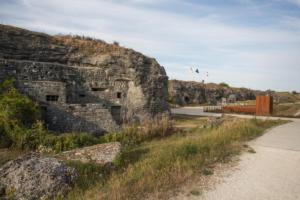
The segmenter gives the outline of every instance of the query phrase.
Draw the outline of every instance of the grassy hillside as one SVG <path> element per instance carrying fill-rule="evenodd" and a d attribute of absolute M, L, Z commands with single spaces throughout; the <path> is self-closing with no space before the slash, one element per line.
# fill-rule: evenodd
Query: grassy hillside
<path fill-rule="evenodd" d="M 196 175 L 205 176 L 213 173 L 214 165 L 219 162 L 228 162 L 232 156 L 237 154 L 241 151 L 244 142 L 261 135 L 268 128 L 283 123 L 279 121 L 267 121 L 239 119 L 232 118 L 210 119 L 198 117 L 174 116 L 173 126 L 168 119 L 162 119 L 145 123 L 142 127 L 132 126 L 127 126 L 119 133 L 112 133 L 99 138 L 85 133 L 79 134 L 66 133 L 61 135 L 57 135 L 46 130 L 41 120 L 39 106 L 28 98 L 20 94 L 14 89 L 12 81 L 6 81 L 0 85 L 0 135 L 1 139 L 0 158 L 0 166 L 19 155 L 31 150 L 36 150 L 41 147 L 50 149 L 52 153 L 103 142 L 118 141 L 122 143 L 123 148 L 121 153 L 115 161 L 114 166 L 109 168 L 96 165 L 92 163 L 86 164 L 75 162 L 66 162 L 77 169 L 79 177 L 72 191 L 68 195 L 66 199 L 142 199 L 149 195 L 155 198 L 164 198 L 167 191 L 173 190 L 183 184 L 189 179 Z"/>
<path fill-rule="evenodd" d="M 166 192 L 174 189 L 185 183 L 186 180 L 196 175 L 205 176 L 213 173 L 214 165 L 219 162 L 228 162 L 232 156 L 237 154 L 241 151 L 243 143 L 256 137 L 261 135 L 266 129 L 281 123 L 280 121 L 268 121 L 237 119 L 231 118 L 223 119 L 218 123 L 208 123 L 206 118 L 180 116 L 175 118 L 175 130 L 167 137 L 159 137 L 155 139 L 145 141 L 137 145 L 131 145 L 124 149 L 120 157 L 116 160 L 114 169 L 107 171 L 101 168 L 91 164 L 82 164 L 74 163 L 70 164 L 80 170 L 80 177 L 73 191 L 69 195 L 67 199 L 144 199 L 149 195 L 155 199 L 165 198 Z M 94 177 L 101 177 L 100 179 Z"/>

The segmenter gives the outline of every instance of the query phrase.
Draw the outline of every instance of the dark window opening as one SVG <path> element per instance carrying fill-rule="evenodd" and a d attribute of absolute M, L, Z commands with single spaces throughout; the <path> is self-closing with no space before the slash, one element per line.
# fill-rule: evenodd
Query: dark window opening
<path fill-rule="evenodd" d="M 83 98 L 87 96 L 84 94 L 79 94 L 79 97 Z"/>
<path fill-rule="evenodd" d="M 57 95 L 46 95 L 46 101 L 58 101 L 59 96 Z"/>
<path fill-rule="evenodd" d="M 117 98 L 121 98 L 122 97 L 122 93 L 121 92 L 117 92 Z"/>
<path fill-rule="evenodd" d="M 92 91 L 105 91 L 107 89 L 105 88 L 91 88 Z"/>
<path fill-rule="evenodd" d="M 189 97 L 185 96 L 184 99 L 185 103 L 187 103 L 187 105 L 190 101 Z"/>

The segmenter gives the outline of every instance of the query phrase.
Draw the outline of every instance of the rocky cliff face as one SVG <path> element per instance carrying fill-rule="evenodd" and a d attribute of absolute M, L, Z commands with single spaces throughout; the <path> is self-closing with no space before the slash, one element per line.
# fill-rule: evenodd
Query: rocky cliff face
<path fill-rule="evenodd" d="M 204 84 L 197 82 L 188 81 L 170 80 L 168 89 L 169 91 L 169 101 L 174 104 L 179 105 L 198 104 L 202 104 L 206 103 L 211 104 L 215 104 L 220 101 L 224 98 L 229 98 L 233 94 L 238 101 L 245 100 L 254 100 L 256 95 L 262 93 L 261 91 L 257 91 L 244 88 L 232 88 L 216 84 Z"/>
<path fill-rule="evenodd" d="M 34 32 L 10 26 L 0 25 L 0 80 L 10 77 L 14 77 L 19 90 L 34 99 L 45 104 L 48 115 L 47 118 L 51 128 L 61 130 L 68 126 L 67 131 L 85 131 L 92 132 L 97 129 L 109 130 L 125 121 L 134 119 L 139 121 L 149 117 L 154 117 L 168 112 L 167 100 L 168 96 L 168 78 L 163 67 L 158 64 L 155 59 L 147 57 L 133 50 L 124 48 L 114 44 L 108 44 L 102 41 L 89 38 L 69 36 L 51 36 L 46 34 Z M 89 108 L 93 113 L 87 113 L 85 107 Z"/>

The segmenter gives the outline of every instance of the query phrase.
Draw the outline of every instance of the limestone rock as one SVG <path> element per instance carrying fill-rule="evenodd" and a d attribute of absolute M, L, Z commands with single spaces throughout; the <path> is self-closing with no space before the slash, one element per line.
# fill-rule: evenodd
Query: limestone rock
<path fill-rule="evenodd" d="M 0 170 L 0 182 L 5 189 L 5 193 L 8 194 L 13 195 L 14 199 L 25 200 L 48 199 L 52 199 L 58 195 L 64 195 L 71 187 L 77 176 L 75 169 L 71 168 L 60 162 L 55 158 L 46 157 L 42 157 L 35 153 L 31 153 L 20 157 L 16 159 L 5 164 Z M 2 196 L 3 196 L 4 191 L 2 188 Z M 0 198 L 1 196 L 1 191 L 0 192 Z"/>
<path fill-rule="evenodd" d="M 113 162 L 116 157 L 120 152 L 121 148 L 121 144 L 118 142 L 111 142 L 113 143 L 108 143 L 100 144 L 92 146 L 76 149 L 69 151 L 64 152 L 58 155 L 58 157 L 74 161 L 80 161 L 84 163 L 86 163 L 90 162 L 102 165 L 109 165 Z"/>
<path fill-rule="evenodd" d="M 264 92 L 249 89 L 245 88 L 233 88 L 211 83 L 205 84 L 198 82 L 190 81 L 170 80 L 168 85 L 169 97 L 169 101 L 174 104 L 182 106 L 192 104 L 203 104 L 205 103 L 214 105 L 221 101 L 222 98 L 227 98 L 231 95 L 234 95 L 237 101 L 246 100 L 254 100 L 257 94 L 261 94 Z"/>

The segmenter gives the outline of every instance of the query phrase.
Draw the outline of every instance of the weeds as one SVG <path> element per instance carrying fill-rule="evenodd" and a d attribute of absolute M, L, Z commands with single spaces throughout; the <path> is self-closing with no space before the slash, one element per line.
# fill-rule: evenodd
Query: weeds
<path fill-rule="evenodd" d="M 242 148 L 243 142 L 258 136 L 262 134 L 264 130 L 272 126 L 283 123 L 279 121 L 270 121 L 235 119 L 227 119 L 223 124 L 215 128 L 191 129 L 186 133 L 182 135 L 177 133 L 169 134 L 169 137 L 160 137 L 160 139 L 150 140 L 145 140 L 132 146 L 128 146 L 115 162 L 115 168 L 110 172 L 108 176 L 87 189 L 81 190 L 77 187 L 77 192 L 73 192 L 69 199 L 141 199 L 150 194 L 158 198 L 163 198 L 166 191 L 173 189 L 184 183 L 187 179 L 192 177 L 198 173 L 205 175 L 210 175 L 214 172 L 212 166 L 217 162 L 226 162 L 234 155 L 238 154 Z"/>
<path fill-rule="evenodd" d="M 123 146 L 132 146 L 137 145 L 145 141 L 148 141 L 154 138 L 158 138 L 165 137 L 171 134 L 172 134 L 172 130 L 173 128 L 172 123 L 168 117 L 164 116 L 160 117 L 158 117 L 154 119 L 152 119 L 144 120 L 140 127 L 134 124 L 129 124 L 124 126 L 124 128 L 120 131 L 121 132 L 108 134 L 102 137 L 100 140 L 102 143 L 107 142 L 117 142 L 115 141 L 121 142 Z"/>

